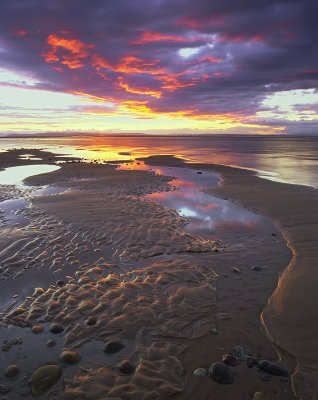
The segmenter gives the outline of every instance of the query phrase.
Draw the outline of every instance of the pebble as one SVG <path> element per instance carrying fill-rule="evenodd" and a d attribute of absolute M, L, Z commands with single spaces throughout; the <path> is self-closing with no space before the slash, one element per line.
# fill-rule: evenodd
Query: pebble
<path fill-rule="evenodd" d="M 231 271 L 237 274 L 241 274 L 241 272 L 238 268 L 234 267 L 230 269 L 233 270 Z"/>
<path fill-rule="evenodd" d="M 13 364 L 11 365 L 9 365 L 6 369 L 4 374 L 6 374 L 4 375 L 8 377 L 12 378 L 10 377 L 15 377 L 20 371 L 19 367 L 17 366 L 19 365 Z"/>
<path fill-rule="evenodd" d="M 210 366 L 209 369 L 209 373 L 212 379 L 219 383 L 226 384 L 231 384 L 233 381 L 233 375 L 231 370 L 228 366 L 221 362 L 216 362 Z"/>
<path fill-rule="evenodd" d="M 208 371 L 204 368 L 197 368 L 194 372 L 194 376 L 206 376 L 208 375 Z"/>
<path fill-rule="evenodd" d="M 64 330 L 63 325 L 62 325 L 58 323 L 53 323 L 50 328 L 49 331 L 55 334 L 61 333 Z"/>
<path fill-rule="evenodd" d="M 212 328 L 209 332 L 215 335 L 218 335 L 218 330 L 216 328 Z"/>
<path fill-rule="evenodd" d="M 97 318 L 93 316 L 91 316 L 86 320 L 86 324 L 90 326 L 95 325 L 97 321 Z"/>
<path fill-rule="evenodd" d="M 263 394 L 264 393 L 259 392 L 255 392 L 253 398 L 253 400 L 264 400 L 265 398 Z"/>
<path fill-rule="evenodd" d="M 269 374 L 277 376 L 288 377 L 289 375 L 288 370 L 283 365 L 265 360 L 259 360 L 257 364 L 260 369 L 268 373 Z"/>
<path fill-rule="evenodd" d="M 57 365 L 46 365 L 39 368 L 33 373 L 32 378 L 32 395 L 39 395 L 43 394 L 51 387 L 58 382 L 61 377 L 63 373 L 62 368 Z"/>
<path fill-rule="evenodd" d="M 264 371 L 260 370 L 259 373 L 259 377 L 262 381 L 267 382 L 271 380 L 271 375 Z"/>
<path fill-rule="evenodd" d="M 252 265 L 251 270 L 255 271 L 259 271 L 263 270 L 263 267 L 259 266 L 253 266 Z"/>
<path fill-rule="evenodd" d="M 54 347 L 56 344 L 57 343 L 53 340 L 48 340 L 47 342 L 47 346 L 50 347 Z"/>
<path fill-rule="evenodd" d="M 238 358 L 233 355 L 229 354 L 224 354 L 222 358 L 223 363 L 230 366 L 236 366 L 240 364 L 240 360 Z"/>
<path fill-rule="evenodd" d="M 117 366 L 120 372 L 124 373 L 125 374 L 130 374 L 134 372 L 135 371 L 135 367 L 130 363 L 131 362 L 127 360 L 123 360 L 119 362 L 118 362 Z"/>
<path fill-rule="evenodd" d="M 44 327 L 41 325 L 36 325 L 32 327 L 32 333 L 37 334 L 39 334 L 43 332 L 44 331 Z"/>
<path fill-rule="evenodd" d="M 60 355 L 59 357 L 60 361 L 61 361 L 67 364 L 75 364 L 80 361 L 81 357 L 79 353 L 75 351 L 71 350 L 64 350 Z"/>
<path fill-rule="evenodd" d="M 104 352 L 109 354 L 113 354 L 118 352 L 124 348 L 124 344 L 120 343 L 122 342 L 112 341 L 108 341 L 105 345 L 103 349 Z"/>
<path fill-rule="evenodd" d="M 34 292 L 32 296 L 35 297 L 37 297 L 43 294 L 44 293 L 44 289 L 42 288 L 35 288 Z"/>
<path fill-rule="evenodd" d="M 59 280 L 56 282 L 57 286 L 61 286 L 60 287 L 64 285 L 65 283 L 65 281 L 61 280 Z"/>
<path fill-rule="evenodd" d="M 0 385 L 0 394 L 5 394 L 9 393 L 12 390 L 10 386 L 6 385 Z"/>

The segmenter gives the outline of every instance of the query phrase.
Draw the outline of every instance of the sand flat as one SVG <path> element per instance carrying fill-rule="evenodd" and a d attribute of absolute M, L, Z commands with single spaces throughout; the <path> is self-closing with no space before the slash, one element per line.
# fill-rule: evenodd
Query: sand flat
<path fill-rule="evenodd" d="M 186 220 L 175 211 L 150 202 L 144 198 L 144 194 L 174 189 L 169 185 L 171 178 L 145 171 L 120 171 L 111 166 L 75 162 L 62 164 L 60 170 L 30 178 L 27 182 L 36 187 L 47 184 L 58 187 L 65 186 L 70 190 L 53 196 L 30 197 L 30 203 L 22 213 L 30 222 L 22 230 L 25 241 L 13 248 L 4 245 L 6 251 L 4 283 L 10 282 L 10 274 L 18 274 L 17 281 L 23 276 L 27 277 L 38 268 L 51 274 L 58 272 L 55 281 L 65 269 L 72 270 L 61 287 L 53 282 L 43 284 L 43 288 L 35 294 L 31 290 L 17 299 L 2 315 L 2 322 L 27 329 L 37 324 L 43 324 L 48 338 L 48 324 L 58 322 L 64 325 L 61 342 L 50 356 L 56 359 L 63 346 L 74 347 L 83 354 L 83 366 L 92 358 L 89 369 L 76 368 L 65 372 L 67 378 L 65 393 L 66 399 L 112 399 L 118 397 L 128 399 L 194 399 L 205 399 L 213 393 L 220 398 L 235 400 L 252 397 L 255 391 L 260 390 L 268 397 L 276 393 L 280 399 L 287 400 L 294 398 L 290 382 L 281 382 L 276 376 L 269 382 L 260 381 L 256 368 L 248 369 L 244 363 L 235 369 L 234 385 L 221 386 L 209 378 L 198 378 L 193 375 L 194 369 L 208 366 L 237 345 L 245 345 L 254 354 L 276 361 L 277 355 L 271 344 L 260 331 L 259 315 L 277 283 L 278 274 L 289 261 L 290 253 L 283 238 L 269 221 L 261 219 L 259 225 L 251 226 L 248 238 L 245 230 L 235 226 L 236 238 L 229 247 L 186 232 Z M 135 375 L 124 376 L 117 371 L 116 363 L 123 355 L 111 360 L 113 364 L 94 362 L 94 357 L 85 351 L 85 342 L 92 343 L 95 352 L 103 351 L 99 344 L 110 339 L 120 339 L 127 344 L 127 356 L 136 367 Z M 269 267 L 256 274 L 251 269 L 251 265 L 265 265 Z M 92 327 L 84 322 L 93 314 L 98 322 Z M 31 368 L 37 367 L 37 359 L 27 354 Z M 294 367 L 292 358 L 287 357 L 286 362 L 291 371 Z M 240 268 L 241 274 L 233 273 L 233 267 Z M 6 329 L 2 327 L 1 334 L 5 335 Z M 218 335 L 212 333 L 216 328 Z"/>

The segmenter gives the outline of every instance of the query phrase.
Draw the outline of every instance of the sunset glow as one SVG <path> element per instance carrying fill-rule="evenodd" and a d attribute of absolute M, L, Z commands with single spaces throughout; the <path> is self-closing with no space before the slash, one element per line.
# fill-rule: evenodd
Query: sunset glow
<path fill-rule="evenodd" d="M 73 132 L 93 132 L 196 133 L 237 133 L 242 134 L 315 133 L 317 125 L 318 96 L 316 91 L 318 74 L 316 55 L 304 53 L 300 64 L 294 50 L 301 51 L 315 35 L 304 35 L 304 10 L 300 11 L 296 5 L 287 10 L 287 5 L 275 9 L 265 4 L 261 21 L 256 3 L 247 14 L 244 9 L 233 11 L 229 3 L 226 7 L 214 2 L 200 2 L 195 8 L 188 0 L 183 0 L 184 6 L 176 11 L 168 1 L 143 4 L 141 0 L 137 3 L 122 1 L 111 8 L 102 3 L 95 8 L 86 4 L 75 11 L 84 18 L 71 18 L 72 1 L 66 6 L 59 2 L 42 4 L 42 22 L 35 11 L 38 1 L 32 1 L 30 6 L 6 2 L 0 5 L 1 14 L 7 18 L 0 28 L 0 112 L 2 133 Z"/>

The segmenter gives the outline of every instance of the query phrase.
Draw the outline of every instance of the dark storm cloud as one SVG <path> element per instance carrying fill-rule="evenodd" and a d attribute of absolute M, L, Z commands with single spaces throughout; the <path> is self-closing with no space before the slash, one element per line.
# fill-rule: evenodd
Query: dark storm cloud
<path fill-rule="evenodd" d="M 261 109 L 262 99 L 271 93 L 284 90 L 317 88 L 318 74 L 317 22 L 318 6 L 316 1 L 231 0 L 225 1 L 209 0 L 128 0 L 105 1 L 99 0 L 1 0 L 0 5 L 0 67 L 23 73 L 34 77 L 38 82 L 38 88 L 67 92 L 79 92 L 112 100 L 116 103 L 127 102 L 127 107 L 139 104 L 158 112 L 189 112 L 195 115 L 209 115 L 227 113 L 237 114 L 242 117 L 251 116 Z M 188 50 L 181 57 L 180 49 L 192 49 L 193 53 Z"/>

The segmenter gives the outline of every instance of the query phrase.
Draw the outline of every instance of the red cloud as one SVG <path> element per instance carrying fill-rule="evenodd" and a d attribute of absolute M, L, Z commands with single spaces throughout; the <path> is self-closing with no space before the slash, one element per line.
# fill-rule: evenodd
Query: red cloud
<path fill-rule="evenodd" d="M 143 32 L 140 38 L 132 41 L 131 43 L 136 44 L 143 44 L 161 41 L 180 42 L 185 42 L 188 40 L 184 37 L 179 35 L 174 35 L 164 34 L 156 32 Z"/>
<path fill-rule="evenodd" d="M 28 31 L 24 29 L 18 29 L 12 32 L 12 33 L 17 36 L 26 36 L 28 33 Z"/>
<path fill-rule="evenodd" d="M 71 69 L 75 69 L 84 66 L 84 60 L 88 58 L 90 53 L 91 49 L 95 47 L 93 44 L 88 44 L 84 43 L 77 39 L 70 39 L 60 34 L 52 34 L 48 36 L 47 41 L 48 44 L 51 48 L 47 52 L 43 54 L 45 61 L 49 63 L 58 62 L 65 65 Z"/>
<path fill-rule="evenodd" d="M 126 92 L 135 94 L 151 96 L 152 97 L 160 98 L 162 94 L 160 91 L 153 90 L 141 88 L 136 88 L 131 86 L 126 82 L 125 81 L 123 77 L 119 77 L 118 79 L 118 83 L 119 87 L 124 89 Z"/>

